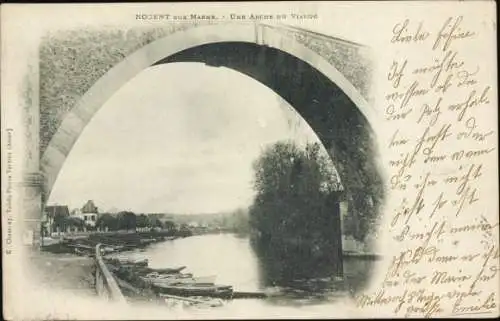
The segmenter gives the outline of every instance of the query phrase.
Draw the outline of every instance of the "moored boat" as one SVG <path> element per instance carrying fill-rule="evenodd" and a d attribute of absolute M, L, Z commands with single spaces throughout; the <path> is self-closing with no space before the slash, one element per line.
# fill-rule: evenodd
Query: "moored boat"
<path fill-rule="evenodd" d="M 164 273 L 152 272 L 145 275 L 143 276 L 146 278 L 158 279 L 167 278 L 188 278 L 192 277 L 192 274 L 190 273 Z"/>
<path fill-rule="evenodd" d="M 215 280 L 217 276 L 203 276 L 201 277 L 197 277 L 179 278 L 175 277 L 165 278 L 141 278 L 145 281 L 149 282 L 153 284 L 166 285 L 180 284 L 193 285 L 199 286 L 201 285 L 205 286 L 210 285 L 214 285 Z"/>
<path fill-rule="evenodd" d="M 157 284 L 153 284 L 154 288 L 161 293 L 183 296 L 204 296 L 225 298 L 229 298 L 232 296 L 233 290 L 232 286 L 220 285 L 173 285 Z"/>
<path fill-rule="evenodd" d="M 72 243 L 67 243 L 66 246 L 80 249 L 84 249 L 92 251 L 96 250 L 95 249 L 95 247 L 83 244 L 76 243 L 70 244 Z"/>
<path fill-rule="evenodd" d="M 157 275 L 164 274 L 177 274 L 179 273 L 187 267 L 185 266 L 180 266 L 182 267 L 172 268 L 153 268 L 145 267 L 141 268 L 140 272 L 142 273 L 153 274 L 159 274 Z"/>
<path fill-rule="evenodd" d="M 152 274 L 148 274 L 144 276 L 142 276 L 138 275 L 143 279 L 152 280 L 173 279 L 186 279 L 191 278 L 194 276 L 190 273 L 168 274 L 158 274 L 154 273 Z"/>
<path fill-rule="evenodd" d="M 165 294 L 160 294 L 160 297 L 163 297 L 166 303 L 169 305 L 175 304 L 175 302 L 183 302 L 188 303 L 187 306 L 193 306 L 202 307 L 206 306 L 211 307 L 218 307 L 223 305 L 225 303 L 219 298 L 213 298 L 201 297 L 193 296 L 188 298 L 186 297 L 177 296 Z"/>
<path fill-rule="evenodd" d="M 144 266 L 144 267 L 148 265 L 148 259 L 137 259 L 137 260 L 126 258 L 106 258 L 107 261 L 111 263 L 116 263 L 122 265 L 129 265 L 140 266 Z"/>

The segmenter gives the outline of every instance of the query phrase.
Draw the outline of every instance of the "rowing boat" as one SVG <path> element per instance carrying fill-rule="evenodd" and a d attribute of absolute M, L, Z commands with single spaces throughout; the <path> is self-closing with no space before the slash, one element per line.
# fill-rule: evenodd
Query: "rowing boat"
<path fill-rule="evenodd" d="M 233 290 L 232 286 L 218 285 L 204 285 L 200 284 L 178 285 L 154 284 L 153 283 L 153 287 L 162 293 L 181 296 L 208 296 L 213 297 L 228 298 L 232 296 Z"/>
<path fill-rule="evenodd" d="M 185 266 L 180 266 L 182 267 L 172 268 L 159 268 L 161 269 L 156 268 L 142 267 L 138 272 L 142 274 L 145 273 L 152 276 L 156 275 L 171 274 L 177 274 L 179 273 L 187 267 Z"/>
<path fill-rule="evenodd" d="M 186 297 L 177 296 L 165 294 L 160 294 L 160 297 L 163 297 L 165 301 L 168 305 L 172 305 L 175 302 L 184 302 L 188 303 L 188 306 L 204 306 L 215 307 L 222 306 L 224 302 L 220 299 L 209 298 L 203 297 L 196 297 L 196 296 L 188 298 Z"/>
<path fill-rule="evenodd" d="M 168 274 L 158 274 L 152 273 L 144 276 L 139 276 L 143 279 L 152 280 L 172 279 L 186 279 L 191 278 L 194 276 L 190 273 Z"/>
<path fill-rule="evenodd" d="M 72 243 L 74 244 L 68 243 L 70 244 L 66 244 L 66 246 L 71 247 L 77 248 L 80 249 L 84 249 L 92 251 L 96 250 L 94 246 L 84 245 L 86 244 Z"/>
<path fill-rule="evenodd" d="M 107 262 L 108 261 L 111 263 L 117 263 L 123 265 L 127 265 L 142 266 L 146 267 L 148 264 L 148 259 L 141 259 L 135 260 L 127 258 L 107 258 Z"/>
<path fill-rule="evenodd" d="M 178 284 L 201 285 L 214 285 L 216 277 L 215 275 L 211 276 L 194 277 L 182 278 L 173 277 L 167 278 L 142 278 L 144 281 L 159 285 L 171 285 Z"/>
<path fill-rule="evenodd" d="M 145 275 L 143 276 L 146 278 L 156 279 L 171 278 L 188 278 L 192 277 L 192 274 L 190 273 L 168 273 L 164 274 L 162 273 L 152 272 Z"/>

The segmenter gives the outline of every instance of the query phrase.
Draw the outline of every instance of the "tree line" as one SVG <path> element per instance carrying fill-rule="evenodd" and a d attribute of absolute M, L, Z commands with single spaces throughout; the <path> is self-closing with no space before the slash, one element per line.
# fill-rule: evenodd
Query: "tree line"
<path fill-rule="evenodd" d="M 78 217 L 69 216 L 69 217 L 58 216 L 54 217 L 53 230 L 58 229 L 62 231 L 69 227 L 83 230 L 84 226 L 88 230 L 97 230 L 97 229 L 113 231 L 122 230 L 135 230 L 138 228 L 157 228 L 167 230 L 185 229 L 188 227 L 181 225 L 178 229 L 174 221 L 162 221 L 156 217 L 143 214 L 138 215 L 129 211 L 123 211 L 113 215 L 108 213 L 99 214 L 94 227 L 90 226 L 86 226 L 84 220 Z"/>
<path fill-rule="evenodd" d="M 171 221 L 167 221 L 163 222 L 156 217 L 143 214 L 138 215 L 132 212 L 128 211 L 123 211 L 115 215 L 108 214 L 106 213 L 99 216 L 96 222 L 96 227 L 105 228 L 112 231 L 117 230 L 134 230 L 138 228 L 156 228 L 167 229 L 172 230 L 176 228 L 175 223 Z"/>

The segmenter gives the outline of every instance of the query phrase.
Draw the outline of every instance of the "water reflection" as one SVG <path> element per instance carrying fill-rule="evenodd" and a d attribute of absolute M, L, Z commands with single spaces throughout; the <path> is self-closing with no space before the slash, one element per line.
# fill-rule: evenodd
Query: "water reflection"
<path fill-rule="evenodd" d="M 285 255 L 270 251 L 262 251 L 258 244 L 248 238 L 231 234 L 218 234 L 197 236 L 154 244 L 143 251 L 131 252 L 127 255 L 138 257 L 147 257 L 151 267 L 156 268 L 183 266 L 187 267 L 185 271 L 198 276 L 211 275 L 217 275 L 216 283 L 232 285 L 235 291 L 263 291 L 273 294 L 272 298 L 265 300 L 258 300 L 260 305 L 316 304 L 323 302 L 330 302 L 346 294 L 348 290 L 345 280 L 353 280 L 348 277 L 344 280 L 335 276 L 335 270 L 327 260 L 312 261 L 304 260 L 304 255 L 294 256 L 293 251 L 288 251 Z M 361 273 L 367 272 L 362 268 L 357 271 Z"/>
<path fill-rule="evenodd" d="M 336 272 L 336 264 L 330 260 L 332 256 L 324 255 L 315 257 L 313 254 L 303 248 L 290 246 L 278 247 L 273 247 L 268 244 L 262 244 L 262 240 L 252 239 L 250 242 L 254 253 L 259 259 L 260 283 L 260 287 L 264 289 L 274 288 L 279 290 L 281 295 L 273 299 L 275 303 L 283 303 L 287 301 L 292 300 L 296 303 L 300 302 L 315 303 L 331 299 L 332 294 L 338 294 L 344 292 L 344 284 L 341 278 L 339 278 Z"/>

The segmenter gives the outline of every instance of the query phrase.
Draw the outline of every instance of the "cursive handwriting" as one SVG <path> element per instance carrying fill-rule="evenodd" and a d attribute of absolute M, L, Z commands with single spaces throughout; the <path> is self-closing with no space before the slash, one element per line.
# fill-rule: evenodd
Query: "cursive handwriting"
<path fill-rule="evenodd" d="M 441 47 L 444 52 L 451 46 L 453 42 L 473 37 L 476 32 L 468 30 L 462 30 L 461 25 L 463 20 L 463 16 L 459 16 L 457 17 L 451 17 L 446 20 L 441 29 L 437 34 L 436 39 L 432 48 L 434 49 L 438 49 Z"/>
<path fill-rule="evenodd" d="M 396 316 L 412 317 L 452 316 L 498 312 L 498 291 L 496 285 L 500 283 L 500 263 L 498 242 L 497 189 L 493 182 L 497 175 L 495 154 L 497 133 L 496 125 L 492 119 L 496 117 L 497 107 L 494 103 L 496 93 L 487 72 L 491 68 L 483 58 L 473 54 L 475 46 L 482 46 L 476 22 L 474 18 L 458 15 L 444 18 L 434 25 L 424 20 L 405 19 L 395 22 L 390 31 L 388 44 L 397 54 L 388 58 L 383 77 L 386 86 L 381 102 L 388 130 L 383 146 L 388 155 L 386 164 L 391 201 L 386 208 L 388 230 L 391 240 L 387 264 L 376 289 L 360 293 L 356 298 L 357 307 L 368 309 L 379 306 L 389 307 Z"/>

